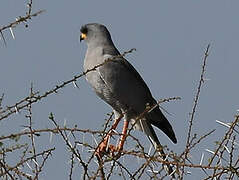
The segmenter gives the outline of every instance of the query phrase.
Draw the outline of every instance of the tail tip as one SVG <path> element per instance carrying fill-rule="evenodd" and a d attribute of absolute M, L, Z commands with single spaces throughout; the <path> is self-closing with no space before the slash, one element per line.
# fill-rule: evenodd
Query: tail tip
<path fill-rule="evenodd" d="M 174 135 L 170 136 L 171 141 L 175 144 L 177 144 L 177 140 L 175 135 L 173 134 Z"/>

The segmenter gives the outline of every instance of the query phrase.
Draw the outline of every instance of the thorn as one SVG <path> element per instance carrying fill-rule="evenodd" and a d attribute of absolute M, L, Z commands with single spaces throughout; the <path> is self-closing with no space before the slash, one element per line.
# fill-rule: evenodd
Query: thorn
<path fill-rule="evenodd" d="M 77 81 L 73 81 L 73 83 L 74 87 L 80 89 L 77 83 L 75 82 Z"/>
<path fill-rule="evenodd" d="M 22 132 L 27 131 L 28 131 L 28 127 L 25 128 L 21 130 Z"/>
<path fill-rule="evenodd" d="M 32 168 L 28 163 L 27 161 L 26 163 L 30 170 L 34 170 Z"/>
<path fill-rule="evenodd" d="M 118 134 L 120 133 L 116 130 L 114 129 L 110 130 L 116 134 Z"/>
<path fill-rule="evenodd" d="M 66 139 L 68 142 L 70 146 L 70 148 L 74 148 L 73 147 L 71 143 L 66 136 L 67 139 Z"/>
<path fill-rule="evenodd" d="M 52 142 L 53 134 L 54 133 L 50 132 L 50 136 L 49 140 L 50 144 Z"/>
<path fill-rule="evenodd" d="M 94 160 L 94 161 L 97 165 L 98 167 L 99 165 L 98 161 Z"/>
<path fill-rule="evenodd" d="M 204 83 L 206 81 L 210 81 L 212 79 L 208 78 L 203 78 Z"/>
<path fill-rule="evenodd" d="M 212 154 L 215 154 L 215 152 L 208 149 L 206 149 L 204 150 Z"/>
<path fill-rule="evenodd" d="M 98 143 L 95 138 L 93 134 L 92 133 L 92 137 L 96 145 L 98 145 Z"/>
<path fill-rule="evenodd" d="M 3 40 L 5 47 L 7 45 L 6 42 L 6 41 L 3 35 L 2 31 L 0 31 L 1 35 L 1 39 Z"/>
<path fill-rule="evenodd" d="M 224 145 L 224 147 L 229 154 L 230 154 L 230 150 L 228 149 L 229 148 Z"/>
<path fill-rule="evenodd" d="M 168 160 L 169 154 L 167 154 L 164 160 L 164 161 Z"/>
<path fill-rule="evenodd" d="M 201 166 L 204 158 L 204 153 L 202 153 L 200 161 L 200 164 Z"/>
<path fill-rule="evenodd" d="M 153 143 L 150 143 L 150 147 L 148 153 L 149 156 L 153 147 L 152 144 Z"/>
<path fill-rule="evenodd" d="M 32 159 L 32 160 L 39 168 L 39 165 L 35 159 Z"/>
<path fill-rule="evenodd" d="M 67 140 L 71 134 L 71 131 L 67 133 L 69 134 L 66 135 Z"/>
<path fill-rule="evenodd" d="M 17 107 L 16 105 L 15 108 L 16 114 L 20 113 L 19 112 L 18 108 Z"/>
<path fill-rule="evenodd" d="M 9 28 L 13 39 L 15 40 L 15 37 L 12 27 Z"/>
<path fill-rule="evenodd" d="M 64 120 L 63 127 L 66 127 L 66 123 L 67 119 L 65 117 Z"/>
<path fill-rule="evenodd" d="M 223 121 L 216 120 L 216 122 L 222 125 L 228 127 L 226 128 L 230 128 L 230 125 L 227 123 L 221 122 Z"/>
<path fill-rule="evenodd" d="M 176 169 L 175 169 L 168 175 L 171 176 L 176 172 Z M 190 171 L 190 173 L 191 173 L 191 172 Z"/>

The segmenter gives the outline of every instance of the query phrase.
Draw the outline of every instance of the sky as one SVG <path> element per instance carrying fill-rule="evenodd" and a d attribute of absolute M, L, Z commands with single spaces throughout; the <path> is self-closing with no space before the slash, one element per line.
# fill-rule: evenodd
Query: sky
<path fill-rule="evenodd" d="M 168 0 L 150 1 L 137 0 L 127 1 L 112 1 L 108 0 L 94 1 L 82 1 L 78 0 L 66 1 L 61 0 L 55 1 L 42 0 L 38 1 L 33 0 L 33 12 L 40 10 L 47 10 L 28 22 L 29 27 L 25 29 L 24 25 L 19 25 L 13 29 L 15 36 L 14 40 L 9 30 L 3 32 L 7 45 L 0 41 L 1 64 L 0 69 L 0 94 L 4 93 L 3 106 L 10 105 L 29 95 L 31 83 L 33 83 L 34 89 L 42 93 L 60 83 L 69 79 L 83 71 L 83 62 L 87 44 L 79 42 L 80 27 L 87 23 L 97 22 L 106 25 L 110 32 L 113 40 L 120 53 L 136 47 L 135 51 L 125 57 L 136 68 L 148 85 L 153 95 L 157 99 L 180 96 L 182 100 L 169 102 L 162 105 L 171 115 L 165 114 L 172 125 L 175 131 L 179 143 L 175 145 L 158 129 L 157 134 L 162 144 L 166 145 L 175 152 L 179 154 L 184 150 L 185 146 L 189 121 L 189 117 L 200 76 L 202 61 L 206 47 L 210 43 L 210 50 L 206 70 L 205 81 L 203 85 L 193 127 L 193 132 L 201 136 L 213 129 L 217 130 L 196 148 L 191 155 L 194 162 L 199 162 L 202 152 L 207 159 L 211 155 L 204 150 L 206 149 L 214 150 L 215 146 L 214 141 L 220 140 L 226 129 L 215 121 L 231 122 L 239 109 L 238 98 L 239 85 L 238 80 L 238 71 L 239 63 L 238 59 L 239 25 L 238 21 L 239 13 L 238 9 L 239 1 L 235 0 L 226 1 L 222 0 L 200 1 L 183 0 L 179 1 Z M 79 89 L 70 85 L 64 88 L 57 94 L 52 95 L 33 106 L 34 128 L 41 128 L 54 127 L 48 119 L 49 112 L 53 112 L 61 125 L 65 124 L 72 126 L 76 125 L 83 129 L 99 130 L 111 108 L 98 98 L 87 83 L 83 77 L 77 81 Z M 68 179 L 68 174 L 63 170 L 66 165 L 67 158 L 66 148 L 60 137 L 55 137 L 54 145 L 49 143 L 49 136 L 38 140 L 39 144 L 58 147 L 55 157 L 50 160 L 46 171 L 41 175 L 41 179 Z M 24 16 L 26 11 L 26 1 L 18 0 L 3 0 L 0 7 L 0 26 L 6 25 L 13 21 L 19 16 Z M 23 112 L 0 122 L 0 135 L 22 130 L 27 121 Z M 199 179 L 204 176 L 203 171 L 197 171 L 184 177 L 187 179 L 195 178 Z M 147 141 L 143 133 L 137 133 L 137 138 L 143 138 Z M 58 162 L 58 167 L 54 166 Z"/>

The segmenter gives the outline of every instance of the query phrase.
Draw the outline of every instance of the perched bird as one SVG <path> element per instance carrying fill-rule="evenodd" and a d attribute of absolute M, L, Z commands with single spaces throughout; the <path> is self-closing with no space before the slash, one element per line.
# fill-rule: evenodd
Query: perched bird
<path fill-rule="evenodd" d="M 111 150 L 116 151 L 122 150 L 126 135 L 129 122 L 135 125 L 135 128 L 144 132 L 156 148 L 160 143 L 152 126 L 155 126 L 161 130 L 171 139 L 173 143 L 177 143 L 176 137 L 171 125 L 161 111 L 158 106 L 148 113 L 147 113 L 140 119 L 136 121 L 136 117 L 145 111 L 146 107 L 155 105 L 157 102 L 153 97 L 148 87 L 142 78 L 136 70 L 127 60 L 122 57 L 113 43 L 110 33 L 104 25 L 95 23 L 92 23 L 81 26 L 81 32 L 80 41 L 85 40 L 87 45 L 87 49 L 84 61 L 84 70 L 86 71 L 91 69 L 97 66 L 95 70 L 87 73 L 86 78 L 87 80 L 93 88 L 97 95 L 112 107 L 115 117 L 115 121 L 111 129 L 115 129 L 117 126 L 121 118 L 124 117 L 124 122 L 123 131 L 117 147 L 111 146 Z M 99 146 L 97 152 L 100 157 L 102 152 L 106 150 L 107 144 L 111 134 L 110 132 Z M 114 60 L 105 62 L 108 59 L 112 59 Z M 97 65 L 104 63 L 101 67 Z"/>

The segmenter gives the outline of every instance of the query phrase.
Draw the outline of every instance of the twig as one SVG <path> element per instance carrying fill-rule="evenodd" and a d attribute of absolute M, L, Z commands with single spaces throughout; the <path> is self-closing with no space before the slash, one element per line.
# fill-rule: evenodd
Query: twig
<path fill-rule="evenodd" d="M 2 173 L 0 173 L 0 177 L 3 176 L 8 173 L 8 172 L 18 168 L 18 167 L 22 165 L 28 161 L 34 159 L 36 157 L 41 156 L 50 152 L 54 151 L 55 149 L 56 148 L 52 148 L 47 150 L 46 150 L 31 157 L 27 158 L 22 161 L 18 163 L 13 167 L 7 167 L 7 171 L 6 171 Z"/>
<path fill-rule="evenodd" d="M 202 86 L 202 85 L 204 82 L 204 77 L 206 65 L 207 58 L 209 54 L 210 43 L 208 45 L 205 52 L 203 60 L 202 70 L 200 76 L 200 78 L 197 90 L 194 101 L 194 103 L 191 114 L 189 122 L 189 127 L 188 131 L 186 144 L 185 151 L 184 162 L 186 161 L 189 151 L 190 144 L 190 140 L 191 136 L 192 128 L 193 123 L 195 114 L 199 99 Z M 182 169 L 181 178 L 179 179 L 183 179 L 184 170 L 184 166 L 182 166 Z"/>

